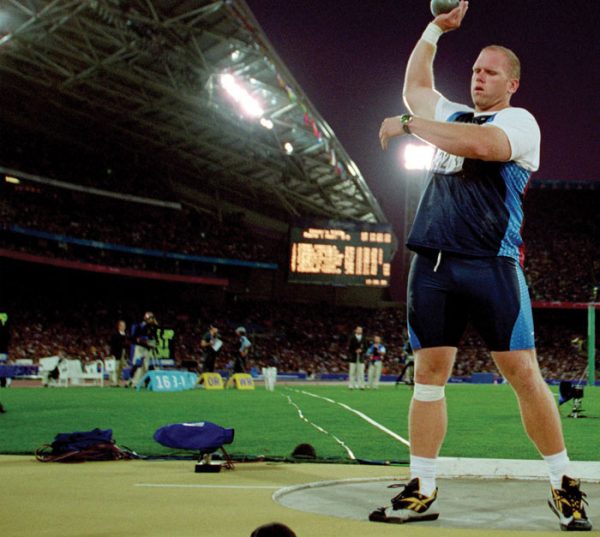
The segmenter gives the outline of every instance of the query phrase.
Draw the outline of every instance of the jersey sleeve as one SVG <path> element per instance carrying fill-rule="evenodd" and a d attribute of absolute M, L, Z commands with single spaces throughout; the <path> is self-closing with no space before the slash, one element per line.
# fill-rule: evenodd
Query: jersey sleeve
<path fill-rule="evenodd" d="M 539 127 L 533 115 L 523 108 L 506 108 L 496 113 L 490 121 L 485 124 L 487 126 L 495 126 L 503 130 L 507 136 L 511 147 L 511 160 L 528 170 L 535 171 L 539 168 L 541 135 Z"/>
<path fill-rule="evenodd" d="M 472 108 L 468 106 L 454 102 L 453 102 L 442 96 L 441 96 L 436 104 L 435 115 L 434 119 L 437 121 L 451 121 L 453 116 L 458 113 L 473 112 Z"/>

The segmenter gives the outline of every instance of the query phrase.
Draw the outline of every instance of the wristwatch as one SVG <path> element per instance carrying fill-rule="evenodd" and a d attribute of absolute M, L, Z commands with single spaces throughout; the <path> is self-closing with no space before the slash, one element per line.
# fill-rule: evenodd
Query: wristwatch
<path fill-rule="evenodd" d="M 414 116 L 411 114 L 402 114 L 400 117 L 400 122 L 401 120 L 403 131 L 407 134 L 412 135 L 412 133 L 410 129 L 410 124 L 412 121 Z"/>

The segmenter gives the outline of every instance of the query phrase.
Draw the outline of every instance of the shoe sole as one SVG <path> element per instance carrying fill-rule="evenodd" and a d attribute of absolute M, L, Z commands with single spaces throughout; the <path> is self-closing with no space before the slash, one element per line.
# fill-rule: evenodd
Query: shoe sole
<path fill-rule="evenodd" d="M 373 511 L 369 516 L 369 520 L 375 522 L 401 524 L 414 522 L 429 521 L 437 520 L 439 517 L 439 513 L 431 513 L 418 516 L 401 518 L 402 517 L 389 517 L 377 511 Z"/>
<path fill-rule="evenodd" d="M 576 521 L 573 518 L 569 524 L 563 523 L 563 519 L 560 513 L 549 499 L 548 501 L 548 505 L 554 514 L 559 518 L 559 522 L 561 531 L 591 531 L 592 527 L 591 522 L 590 524 L 588 520 L 588 526 L 583 527 L 579 526 L 575 522 L 575 526 L 571 524 Z"/>

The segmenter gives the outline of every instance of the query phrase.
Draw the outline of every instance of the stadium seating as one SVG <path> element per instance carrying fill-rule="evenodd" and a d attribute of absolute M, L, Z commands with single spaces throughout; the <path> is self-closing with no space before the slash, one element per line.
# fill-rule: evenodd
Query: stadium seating
<path fill-rule="evenodd" d="M 275 249 L 251 232 L 239 219 L 239 215 L 227 216 L 221 221 L 205 213 L 201 214 L 192 210 L 159 207 L 99 196 L 38 185 L 27 188 L 0 184 L 0 226 L 2 242 L 10 248 L 88 262 L 134 266 L 149 270 L 164 266 L 172 271 L 182 260 L 165 260 L 161 253 L 176 253 L 191 256 L 202 256 L 257 261 L 272 261 Z M 152 251 L 156 255 L 142 255 L 140 250 Z"/>

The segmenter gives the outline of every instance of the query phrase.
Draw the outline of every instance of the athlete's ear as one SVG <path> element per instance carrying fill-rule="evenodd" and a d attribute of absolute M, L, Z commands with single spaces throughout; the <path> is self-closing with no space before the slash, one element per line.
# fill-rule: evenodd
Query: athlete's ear
<path fill-rule="evenodd" d="M 517 91 L 520 85 L 520 81 L 517 79 L 510 79 L 508 83 L 508 89 L 507 87 L 508 92 L 511 96 L 515 94 Z"/>

